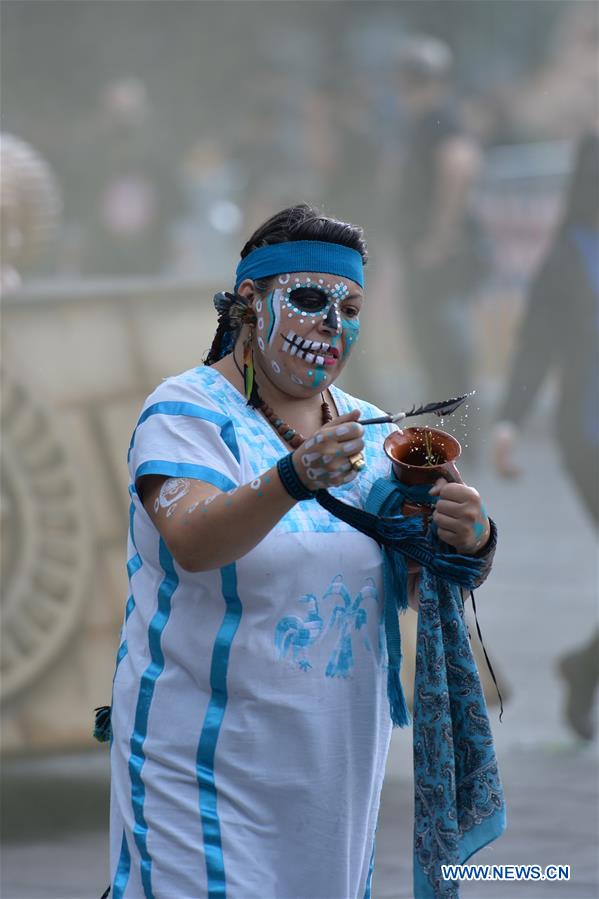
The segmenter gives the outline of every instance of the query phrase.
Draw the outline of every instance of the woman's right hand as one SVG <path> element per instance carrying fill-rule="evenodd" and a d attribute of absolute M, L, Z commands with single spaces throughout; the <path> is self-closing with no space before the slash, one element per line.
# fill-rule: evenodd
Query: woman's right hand
<path fill-rule="evenodd" d="M 351 465 L 349 458 L 364 450 L 364 427 L 359 424 L 360 410 L 355 409 L 350 412 L 340 416 L 323 426 L 318 431 L 295 450 L 292 457 L 294 466 L 299 477 L 306 488 L 313 491 L 337 486 L 353 480 L 359 474 Z"/>

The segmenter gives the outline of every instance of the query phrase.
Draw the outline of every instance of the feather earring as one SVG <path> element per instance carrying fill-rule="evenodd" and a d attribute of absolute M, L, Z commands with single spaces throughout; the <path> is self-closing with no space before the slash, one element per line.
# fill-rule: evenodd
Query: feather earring
<path fill-rule="evenodd" d="M 248 334 L 244 341 L 243 348 L 243 368 L 244 394 L 247 401 L 252 397 L 254 386 L 254 370 L 252 344 L 254 332 L 254 328 L 251 324 L 248 330 Z"/>

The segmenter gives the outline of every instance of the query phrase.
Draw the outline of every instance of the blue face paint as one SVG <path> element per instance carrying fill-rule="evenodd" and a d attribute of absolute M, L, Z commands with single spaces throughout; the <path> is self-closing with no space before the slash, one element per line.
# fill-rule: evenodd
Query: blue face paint
<path fill-rule="evenodd" d="M 342 359 L 346 359 L 359 339 L 360 331 L 360 322 L 357 316 L 353 318 L 344 320 L 343 325 L 344 347 Z"/>
<path fill-rule="evenodd" d="M 273 336 L 276 334 L 275 325 L 280 314 L 280 297 L 278 297 L 278 301 L 275 308 L 274 298 L 275 296 L 275 291 L 271 291 L 267 298 L 267 304 L 269 316 L 268 337 L 268 344 L 272 343 Z"/>

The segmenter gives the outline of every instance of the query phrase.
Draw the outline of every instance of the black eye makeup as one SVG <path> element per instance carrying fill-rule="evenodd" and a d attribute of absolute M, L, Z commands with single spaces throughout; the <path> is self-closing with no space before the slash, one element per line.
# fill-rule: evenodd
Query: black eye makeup
<path fill-rule="evenodd" d="M 288 301 L 297 308 L 310 313 L 316 313 L 324 311 L 329 303 L 329 297 L 325 292 L 313 287 L 307 287 L 303 288 L 297 288 L 288 295 Z"/>

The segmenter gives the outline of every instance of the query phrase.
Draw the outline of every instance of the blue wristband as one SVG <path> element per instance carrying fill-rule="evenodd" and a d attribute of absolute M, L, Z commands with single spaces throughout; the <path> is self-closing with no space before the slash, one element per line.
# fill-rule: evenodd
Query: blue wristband
<path fill-rule="evenodd" d="M 277 465 L 277 470 L 283 486 L 290 496 L 299 501 L 316 498 L 315 492 L 308 490 L 301 481 L 296 471 L 292 458 L 292 452 L 278 460 Z"/>

